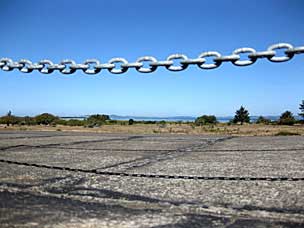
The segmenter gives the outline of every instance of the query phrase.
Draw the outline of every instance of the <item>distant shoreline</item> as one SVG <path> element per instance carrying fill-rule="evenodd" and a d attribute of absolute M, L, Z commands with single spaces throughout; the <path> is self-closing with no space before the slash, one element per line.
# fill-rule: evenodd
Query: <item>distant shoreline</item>
<path fill-rule="evenodd" d="M 196 118 L 197 117 L 187 116 L 183 116 L 163 117 L 153 117 L 133 116 L 124 116 L 114 115 L 110 115 L 110 119 L 113 120 L 127 120 L 132 119 L 136 121 L 164 121 L 168 122 L 172 121 L 175 122 L 179 121 L 184 122 L 194 122 Z M 63 116 L 59 118 L 66 120 L 73 119 L 83 120 L 89 116 L 90 115 L 86 116 Z M 218 122 L 222 123 L 226 123 L 233 119 L 233 116 L 227 116 L 225 117 L 216 117 Z M 264 116 L 264 117 L 271 120 L 272 121 L 276 121 L 278 120 L 280 116 L 266 116 L 268 115 Z M 258 118 L 260 116 L 250 116 L 251 121 L 255 122 Z M 300 118 L 299 116 L 295 116 L 295 117 L 298 121 Z"/>

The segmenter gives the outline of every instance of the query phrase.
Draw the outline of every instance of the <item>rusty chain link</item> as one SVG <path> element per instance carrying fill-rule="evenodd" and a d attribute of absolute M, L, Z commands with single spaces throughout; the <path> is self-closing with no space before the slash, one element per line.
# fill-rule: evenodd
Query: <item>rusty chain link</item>
<path fill-rule="evenodd" d="M 105 69 L 114 74 L 121 74 L 127 72 L 129 68 L 135 68 L 138 72 L 145 73 L 150 73 L 155 71 L 159 67 L 164 67 L 170 71 L 183 71 L 190 65 L 196 65 L 202 69 L 212 69 L 217 68 L 224 62 L 230 62 L 237 66 L 246 66 L 254 64 L 259 58 L 266 58 L 272 62 L 283 62 L 288 61 L 294 57 L 295 54 L 304 54 L 304 46 L 294 47 L 290 44 L 286 43 L 277 43 L 279 44 L 274 44 L 268 47 L 266 51 L 257 52 L 255 49 L 246 47 L 234 50 L 231 55 L 222 56 L 219 52 L 213 51 L 204 52 L 199 55 L 198 58 L 191 59 L 183 54 L 172 54 L 164 61 L 158 61 L 154 56 L 144 56 L 139 58 L 134 62 L 129 63 L 125 58 L 112 58 L 106 63 L 102 63 L 96 59 L 88 59 L 82 63 L 78 64 L 73 60 L 68 59 L 61 61 L 58 65 L 49 60 L 42 60 L 37 63 L 33 63 L 29 60 L 25 59 L 15 62 L 9 58 L 0 58 L 0 68 L 4 71 L 10 71 L 17 69 L 21 72 L 26 73 L 30 73 L 36 70 L 44 74 L 49 74 L 55 71 L 59 71 L 63 74 L 72 74 L 81 69 L 85 74 L 96 74 Z M 283 56 L 279 56 L 277 52 L 278 49 L 285 49 Z M 240 54 L 246 54 L 246 59 L 242 60 Z M 206 63 L 207 61 L 206 57 L 210 57 L 212 63 Z M 148 64 L 148 67 L 144 66 L 144 63 Z"/>

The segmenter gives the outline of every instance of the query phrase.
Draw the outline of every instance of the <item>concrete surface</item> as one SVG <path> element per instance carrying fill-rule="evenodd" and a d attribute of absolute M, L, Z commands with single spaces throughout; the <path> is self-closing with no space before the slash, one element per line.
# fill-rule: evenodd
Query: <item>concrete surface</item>
<path fill-rule="evenodd" d="M 304 227 L 304 138 L 299 136 L 279 137 L 230 137 L 170 135 L 135 135 L 51 132 L 0 132 L 0 227 L 7 227 L 189 227 Z M 289 179 L 274 180 L 282 177 L 303 179 L 296 181 Z M 180 176 L 177 178 L 163 178 L 157 175 Z M 195 179 L 188 177 L 209 177 L 209 180 Z M 227 177 L 227 180 L 221 180 L 213 177 Z M 269 180 L 254 180 L 268 176 Z M 70 170 L 59 170 L 63 167 L 72 169 Z M 236 180 L 241 177 L 248 177 L 248 179 Z M 111 173 L 122 174 L 124 175 L 111 175 Z M 143 174 L 147 176 L 139 176 L 135 174 Z"/>

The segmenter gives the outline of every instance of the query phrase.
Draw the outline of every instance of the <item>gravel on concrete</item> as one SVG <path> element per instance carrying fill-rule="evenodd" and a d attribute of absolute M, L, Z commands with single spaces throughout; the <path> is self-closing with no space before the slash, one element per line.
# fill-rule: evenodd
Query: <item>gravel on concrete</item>
<path fill-rule="evenodd" d="M 187 179 L 186 176 L 227 177 L 292 177 L 304 178 L 304 138 L 300 136 L 272 137 L 240 137 L 218 136 L 106 134 L 53 132 L 12 132 L 0 132 L 0 227 L 178 227 L 304 227 L 304 181 L 236 180 L 213 180 Z M 181 176 L 186 177 L 176 179 L 110 175 L 87 172 L 84 170 L 94 170 L 108 172 L 122 172 L 128 174 L 147 174 Z M 52 169 L 53 166 L 80 169 L 78 171 Z M 35 167 L 35 163 L 46 167 Z"/>

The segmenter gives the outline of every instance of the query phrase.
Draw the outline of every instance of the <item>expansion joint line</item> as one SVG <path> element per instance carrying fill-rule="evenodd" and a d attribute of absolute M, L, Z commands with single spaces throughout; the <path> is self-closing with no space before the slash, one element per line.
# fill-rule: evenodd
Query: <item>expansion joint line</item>
<path fill-rule="evenodd" d="M 108 176 L 131 177 L 136 177 L 162 179 L 173 179 L 196 180 L 203 180 L 232 181 L 272 181 L 270 182 L 277 181 L 304 181 L 304 177 L 236 177 L 214 176 L 193 176 L 177 175 L 155 174 L 137 174 L 133 173 L 115 172 L 99 171 L 95 169 L 88 169 L 90 170 L 85 169 L 65 167 L 56 166 L 52 166 L 40 164 L 21 162 L 14 161 L 2 159 L 0 159 L 0 163 L 12 164 L 16 165 L 20 165 L 28 167 L 44 168 L 47 169 L 65 171 L 94 174 Z"/>

